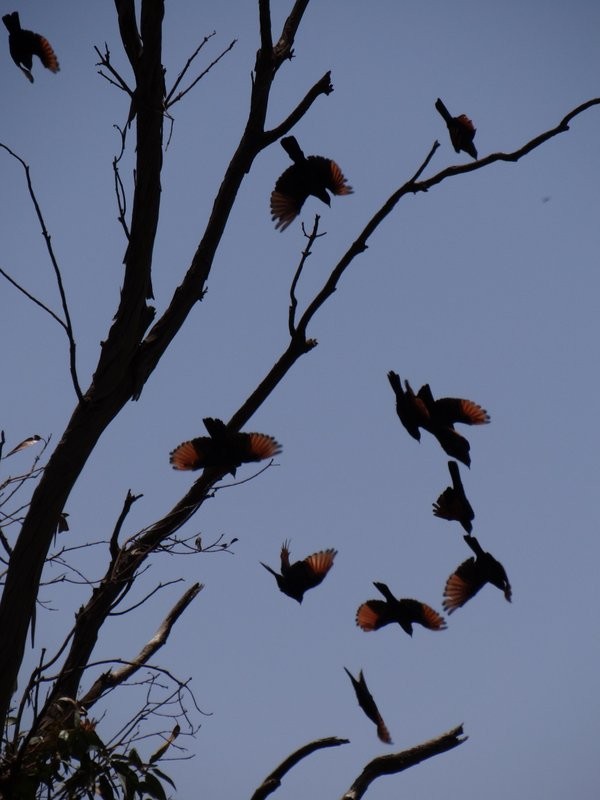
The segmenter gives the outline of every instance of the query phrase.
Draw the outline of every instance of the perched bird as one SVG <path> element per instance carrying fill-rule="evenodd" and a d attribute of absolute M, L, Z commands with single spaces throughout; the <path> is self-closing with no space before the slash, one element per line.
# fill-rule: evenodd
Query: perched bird
<path fill-rule="evenodd" d="M 507 601 L 511 602 L 512 591 L 504 566 L 489 553 L 483 551 L 477 539 L 469 535 L 464 535 L 464 540 L 475 553 L 475 557 L 471 557 L 462 563 L 448 579 L 445 586 L 443 608 L 450 614 L 470 600 L 486 583 L 490 583 L 502 591 Z"/>
<path fill-rule="evenodd" d="M 386 584 L 374 581 L 374 585 L 384 597 L 385 601 L 376 599 L 365 602 L 358 608 L 356 616 L 356 624 L 366 631 L 376 630 L 390 623 L 397 622 L 408 635 L 412 636 L 414 622 L 432 630 L 441 630 L 446 628 L 446 622 L 440 614 L 424 603 L 411 599 L 396 599 Z"/>
<path fill-rule="evenodd" d="M 270 202 L 272 220 L 277 222 L 275 228 L 284 231 L 297 216 L 309 195 L 313 195 L 330 207 L 330 197 L 327 190 L 336 195 L 347 195 L 353 193 L 353 189 L 348 185 L 340 167 L 331 159 L 314 155 L 306 158 L 293 135 L 281 139 L 281 144 L 294 163 L 279 178 L 271 195 Z"/>
<path fill-rule="evenodd" d="M 471 462 L 470 455 L 470 444 L 467 439 L 457 432 L 454 428 L 455 423 L 474 425 L 486 424 L 490 422 L 489 414 L 482 407 L 470 400 L 446 397 L 434 400 L 429 384 L 424 384 L 416 395 L 422 400 L 429 414 L 429 421 L 426 429 L 435 436 L 445 452 L 450 456 L 469 466 Z"/>
<path fill-rule="evenodd" d="M 359 706 L 370 720 L 376 724 L 378 738 L 383 742 L 387 744 L 392 744 L 392 740 L 389 731 L 367 686 L 362 669 L 359 673 L 358 679 L 355 679 L 348 669 L 344 667 L 344 669 L 351 681 L 354 689 Z"/>
<path fill-rule="evenodd" d="M 430 415 L 422 399 L 415 394 L 407 380 L 405 380 L 406 390 L 403 390 L 400 377 L 396 372 L 390 370 L 387 374 L 388 379 L 396 397 L 396 408 L 397 414 L 401 422 L 410 435 L 416 440 L 420 441 L 421 435 L 419 428 L 422 427 L 426 430 L 429 423 Z"/>
<path fill-rule="evenodd" d="M 9 452 L 2 458 L 7 458 L 10 456 L 39 442 L 42 441 L 42 436 L 35 434 L 22 441 L 17 445 Z"/>
<path fill-rule="evenodd" d="M 452 487 L 447 487 L 440 495 L 437 500 L 433 505 L 433 512 L 436 517 L 442 518 L 450 521 L 455 520 L 459 522 L 466 531 L 470 534 L 472 530 L 472 521 L 474 518 L 474 512 L 466 496 L 462 482 L 458 465 L 455 461 L 449 461 L 448 466 L 453 485 Z"/>
<path fill-rule="evenodd" d="M 281 576 L 270 567 L 262 562 L 262 566 L 274 576 L 281 592 L 302 603 L 304 593 L 308 590 L 315 587 L 321 583 L 333 565 L 334 558 L 338 552 L 334 549 L 329 549 L 317 552 L 300 561 L 290 564 L 289 557 L 289 542 L 285 541 L 282 546 L 280 555 L 281 563 Z"/>
<path fill-rule="evenodd" d="M 55 74 L 60 68 L 57 58 L 48 40 L 39 34 L 21 28 L 19 13 L 15 11 L 2 17 L 4 23 L 9 32 L 9 46 L 10 54 L 14 62 L 23 72 L 30 82 L 35 82 L 31 72 L 34 55 L 38 56 L 44 66 Z"/>
<path fill-rule="evenodd" d="M 170 462 L 175 470 L 195 470 L 207 467 L 221 468 L 235 476 L 237 467 L 244 463 L 255 462 L 270 458 L 281 452 L 281 446 L 273 437 L 260 433 L 249 433 L 230 431 L 220 419 L 206 417 L 203 421 L 210 436 L 199 437 L 182 443 L 170 453 Z"/>
<path fill-rule="evenodd" d="M 451 141 L 456 153 L 463 151 L 470 155 L 472 158 L 477 159 L 477 151 L 473 143 L 476 130 L 471 120 L 464 113 L 454 118 L 450 113 L 442 101 L 439 97 L 434 105 L 446 123 L 449 131 Z"/>

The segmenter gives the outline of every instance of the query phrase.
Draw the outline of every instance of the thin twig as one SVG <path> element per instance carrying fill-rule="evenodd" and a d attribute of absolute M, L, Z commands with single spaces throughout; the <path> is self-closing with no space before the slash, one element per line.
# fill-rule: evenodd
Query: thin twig
<path fill-rule="evenodd" d="M 306 261 L 311 254 L 311 248 L 318 236 L 318 232 L 320 216 L 316 213 L 312 231 L 309 235 L 303 230 L 304 234 L 308 240 L 307 244 L 302 253 L 301 258 L 290 287 L 290 304 L 288 316 L 288 328 L 291 337 L 294 337 L 296 331 L 295 324 L 295 314 L 297 306 L 297 299 L 295 294 L 295 290 Z"/>
<path fill-rule="evenodd" d="M 26 180 L 30 197 L 33 203 L 53 268 L 61 300 L 64 316 L 63 326 L 68 338 L 70 359 L 70 372 L 73 385 L 79 401 L 83 401 L 83 396 L 78 379 L 76 367 L 76 345 L 65 291 L 62 279 L 62 275 L 56 259 L 49 234 L 31 180 L 30 169 L 26 162 L 6 145 L 0 143 L 0 147 L 4 149 L 16 160 L 21 164 L 25 172 Z"/>

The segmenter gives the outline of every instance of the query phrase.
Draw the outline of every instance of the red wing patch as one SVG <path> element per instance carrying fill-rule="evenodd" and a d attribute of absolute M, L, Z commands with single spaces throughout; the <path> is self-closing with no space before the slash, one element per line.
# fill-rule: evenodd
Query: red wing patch
<path fill-rule="evenodd" d="M 46 38 L 38 34 L 36 34 L 37 42 L 35 52 L 39 57 L 43 65 L 53 73 L 57 73 L 60 69 L 59 63 L 55 54 L 50 44 Z"/>
<path fill-rule="evenodd" d="M 346 179 L 337 163 L 333 161 L 330 161 L 330 173 L 331 171 L 330 181 L 327 188 L 331 190 L 334 195 L 347 195 L 353 193 L 352 187 L 348 185 Z"/>
<path fill-rule="evenodd" d="M 197 449 L 192 441 L 188 441 L 181 444 L 170 453 L 170 462 L 175 470 L 195 470 L 204 466 L 202 455 Z"/>
<path fill-rule="evenodd" d="M 445 611 L 450 614 L 463 605 L 474 596 L 473 586 L 462 578 L 457 573 L 453 573 L 448 579 L 445 588 L 443 606 Z"/>
<path fill-rule="evenodd" d="M 424 603 L 421 603 L 422 613 L 422 618 L 418 621 L 426 628 L 433 630 L 444 630 L 447 626 L 445 620 L 439 613 Z"/>
<path fill-rule="evenodd" d="M 272 221 L 277 221 L 275 228 L 283 231 L 288 227 L 298 215 L 302 204 L 293 196 L 274 190 L 271 195 L 270 205 Z"/>
<path fill-rule="evenodd" d="M 305 562 L 314 574 L 323 579 L 333 565 L 334 558 L 338 552 L 334 549 L 327 549 L 329 550 L 320 551 L 309 556 L 305 560 Z"/>
<path fill-rule="evenodd" d="M 369 600 L 361 605 L 358 609 L 356 615 L 356 623 L 363 631 L 372 631 L 377 629 L 386 623 L 382 621 L 382 612 L 387 610 L 387 603 L 379 600 Z"/>
<path fill-rule="evenodd" d="M 282 448 L 280 444 L 271 436 L 260 433 L 250 433 L 241 435 L 247 436 L 247 458 L 244 460 L 253 461 L 258 461 L 273 457 L 281 452 Z"/>

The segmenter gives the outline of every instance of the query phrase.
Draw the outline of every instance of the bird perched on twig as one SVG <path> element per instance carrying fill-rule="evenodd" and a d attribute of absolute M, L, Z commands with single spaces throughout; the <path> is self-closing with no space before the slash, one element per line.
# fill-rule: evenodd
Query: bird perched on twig
<path fill-rule="evenodd" d="M 420 440 L 420 427 L 428 431 L 434 436 L 448 455 L 470 467 L 470 445 L 467 439 L 457 432 L 454 428 L 455 423 L 474 425 L 489 423 L 490 418 L 486 410 L 472 401 L 460 398 L 445 397 L 435 400 L 428 384 L 423 385 L 415 395 L 409 383 L 405 381 L 406 391 L 402 389 L 400 378 L 397 373 L 390 371 L 387 376 L 396 397 L 396 410 L 402 424 L 413 438 Z"/>
<path fill-rule="evenodd" d="M 270 458 L 281 452 L 281 445 L 271 436 L 260 433 L 249 433 L 230 431 L 220 419 L 206 417 L 203 421 L 210 436 L 199 437 L 182 443 L 170 453 L 170 462 L 175 470 L 196 470 L 207 467 L 216 467 L 225 470 L 235 476 L 237 467 L 244 463 L 255 462 Z"/>
<path fill-rule="evenodd" d="M 504 566 L 489 553 L 484 551 L 476 538 L 465 534 L 464 540 L 475 554 L 461 564 L 448 579 L 445 586 L 443 608 L 450 614 L 470 600 L 486 583 L 490 583 L 502 591 L 507 601 L 511 603 L 512 591 Z"/>
<path fill-rule="evenodd" d="M 305 592 L 321 583 L 333 565 L 337 551 L 332 548 L 315 553 L 302 560 L 290 564 L 289 557 L 289 542 L 285 541 L 282 546 L 280 555 L 281 565 L 281 575 L 265 564 L 260 562 L 275 578 L 281 592 L 301 603 Z"/>
<path fill-rule="evenodd" d="M 356 696 L 359 705 L 369 719 L 376 724 L 378 738 L 383 742 L 387 744 L 392 744 L 392 740 L 388 729 L 381 715 L 373 697 L 368 688 L 362 670 L 360 670 L 358 679 L 355 679 L 348 669 L 344 667 L 345 671 L 351 680 Z"/>
<path fill-rule="evenodd" d="M 365 631 L 372 631 L 394 622 L 398 623 L 408 635 L 412 636 L 414 622 L 432 630 L 441 630 L 446 628 L 446 623 L 441 615 L 425 603 L 412 599 L 397 599 L 391 592 L 386 584 L 379 582 L 373 582 L 375 586 L 385 599 L 384 601 L 377 599 L 367 601 L 358 608 L 356 616 L 356 624 Z"/>
<path fill-rule="evenodd" d="M 294 163 L 279 178 L 271 195 L 270 202 L 272 220 L 276 222 L 276 229 L 285 230 L 297 216 L 309 195 L 315 196 L 330 207 L 330 198 L 328 191 L 335 195 L 347 195 L 354 192 L 348 184 L 339 166 L 331 159 L 314 155 L 306 157 L 294 136 L 288 136 L 281 139 L 281 144 Z"/>
<path fill-rule="evenodd" d="M 473 141 L 476 131 L 472 121 L 464 113 L 454 118 L 450 113 L 441 99 L 437 98 L 435 105 L 436 108 L 445 121 L 449 131 L 451 142 L 457 154 L 462 150 L 476 160 L 478 156 Z"/>
<path fill-rule="evenodd" d="M 19 13 L 15 11 L 2 17 L 4 23 L 9 32 L 9 49 L 12 59 L 32 84 L 35 81 L 31 72 L 34 55 L 38 56 L 44 67 L 54 73 L 58 72 L 60 68 L 57 58 L 48 40 L 39 34 L 21 28 Z"/>
<path fill-rule="evenodd" d="M 453 483 L 452 487 L 447 487 L 440 495 L 437 500 L 433 505 L 433 512 L 435 516 L 451 521 L 454 520 L 458 521 L 466 531 L 470 534 L 472 530 L 472 521 L 474 518 L 474 512 L 466 496 L 462 482 L 458 465 L 455 461 L 449 461 L 448 466 L 451 477 Z"/>

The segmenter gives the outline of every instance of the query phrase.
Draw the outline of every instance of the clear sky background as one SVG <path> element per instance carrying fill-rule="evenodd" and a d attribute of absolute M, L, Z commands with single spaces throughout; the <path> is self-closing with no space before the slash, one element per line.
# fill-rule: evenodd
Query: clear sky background
<path fill-rule="evenodd" d="M 182 797 L 247 797 L 278 762 L 308 740 L 337 734 L 352 743 L 306 759 L 286 777 L 278 798 L 339 797 L 370 758 L 388 751 L 358 707 L 343 667 L 364 671 L 399 751 L 463 723 L 470 740 L 456 750 L 372 786 L 370 799 L 460 797 L 465 800 L 597 798 L 600 789 L 599 604 L 599 358 L 600 110 L 591 109 L 562 134 L 515 165 L 501 164 L 445 182 L 424 195 L 405 198 L 378 230 L 308 331 L 320 345 L 301 360 L 247 427 L 274 435 L 284 445 L 277 467 L 208 501 L 183 532 L 237 539 L 233 555 L 157 556 L 140 583 L 139 598 L 161 581 L 184 579 L 156 595 L 134 616 L 115 618 L 105 630 L 97 657 L 135 655 L 188 584 L 201 580 L 206 585 L 156 660 L 191 682 L 206 717 L 188 748 L 195 758 L 166 766 Z M 473 118 L 479 155 L 515 149 L 600 92 L 600 5 L 590 1 L 347 1 L 310 4 L 296 41 L 296 57 L 279 70 L 268 121 L 277 125 L 316 80 L 331 68 L 335 92 L 319 99 L 294 131 L 306 153 L 333 157 L 356 192 L 333 200 L 331 210 L 310 198 L 300 217 L 309 227 L 318 211 L 327 234 L 314 249 L 297 293 L 304 304 L 383 200 L 416 171 L 436 138 L 442 143 L 425 175 L 470 159 L 454 153 L 433 101 L 440 95 L 452 112 Z M 299 222 L 279 234 L 269 218 L 269 194 L 290 159 L 277 143 L 257 159 L 240 192 L 202 304 L 197 305 L 137 403 L 130 403 L 102 439 L 68 502 L 70 545 L 109 538 L 128 488 L 142 495 L 127 520 L 124 536 L 154 522 L 186 491 L 194 475 L 171 471 L 167 454 L 181 441 L 204 433 L 202 416 L 230 417 L 286 347 L 289 286 L 304 243 Z M 23 25 L 47 35 L 62 65 L 56 77 L 35 64 L 32 86 L 9 60 L 6 31 L 0 53 L 0 140 L 27 160 L 62 271 L 77 335 L 79 378 L 87 386 L 118 300 L 125 243 L 117 218 L 111 163 L 129 102 L 97 74 L 94 45 L 108 44 L 116 67 L 131 76 L 118 40 L 113 2 L 0 2 L 2 14 L 19 8 Z M 153 281 L 159 315 L 183 277 L 245 120 L 258 35 L 256 2 L 168 2 L 163 37 L 168 86 L 204 35 L 217 31 L 197 63 L 203 68 L 235 37 L 235 49 L 173 111 L 175 126 L 164 164 L 161 224 L 155 250 Z M 431 504 L 449 483 L 446 454 L 427 433 L 418 445 L 400 426 L 385 374 L 390 368 L 436 394 L 472 398 L 491 413 L 491 425 L 468 430 L 473 466 L 461 474 L 476 514 L 474 534 L 505 566 L 514 589 L 511 606 L 490 586 L 449 618 L 448 631 L 435 633 L 417 627 L 411 641 L 397 625 L 367 635 L 354 625 L 356 606 L 376 594 L 371 581 L 384 580 L 398 596 L 417 598 L 440 610 L 446 577 L 469 555 L 459 525 L 434 518 Z M 0 286 L 3 385 L 0 422 L 10 447 L 33 432 L 59 439 L 74 405 L 65 338 L 56 322 L 3 282 Z M 57 290 L 19 164 L 0 151 L 0 266 L 57 311 Z M 280 544 L 288 537 L 297 559 L 328 546 L 339 550 L 334 569 L 301 605 L 282 595 L 259 561 L 278 566 Z M 38 645 L 53 649 L 71 628 L 74 611 L 88 596 L 86 587 L 61 585 L 42 589 L 50 610 L 38 610 Z M 110 696 L 100 733 L 108 739 L 135 699 L 125 688 Z M 93 579 L 103 574 L 106 546 L 78 553 L 76 563 Z M 24 470 L 32 458 L 30 450 L 2 463 L 2 476 Z M 275 0 L 272 11 L 276 34 L 292 2 Z M 131 186 L 131 146 L 121 173 Z M 27 670 L 39 657 L 28 651 Z"/>

